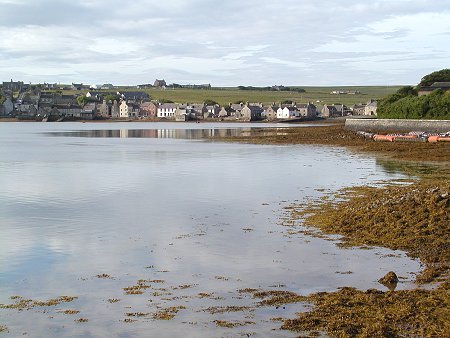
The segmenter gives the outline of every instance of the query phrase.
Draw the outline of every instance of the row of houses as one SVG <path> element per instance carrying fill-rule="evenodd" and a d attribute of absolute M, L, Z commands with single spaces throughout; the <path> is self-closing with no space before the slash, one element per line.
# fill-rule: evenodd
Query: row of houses
<path fill-rule="evenodd" d="M 212 119 L 252 121 L 263 120 L 279 120 L 303 118 L 312 119 L 319 117 L 335 117 L 353 114 L 362 115 L 376 115 L 376 101 L 372 100 L 366 104 L 358 105 L 348 108 L 342 104 L 324 105 L 315 105 L 311 103 L 296 103 L 263 105 L 262 103 L 237 103 L 224 106 L 214 105 L 208 105 L 204 103 L 162 103 L 155 101 L 151 101 L 149 95 L 143 91 L 109 91 L 89 90 L 84 94 L 69 95 L 62 91 L 48 92 L 32 89 L 21 82 L 14 82 L 3 82 L 2 92 L 6 99 L 0 107 L 0 115 L 15 116 L 26 118 L 31 118 L 37 115 L 44 116 L 50 115 L 83 119 L 106 118 L 141 118 L 170 119 L 180 121 L 185 121 L 195 119 Z M 153 85 L 163 86 L 166 81 L 158 79 Z M 13 100 L 12 92 L 19 92 L 17 99 Z M 83 84 L 71 84 L 75 87 Z"/>
<path fill-rule="evenodd" d="M 114 100 L 106 100 L 105 96 L 112 93 L 89 92 L 86 96 L 89 100 L 83 104 L 78 101 L 76 96 L 57 93 L 47 93 L 35 94 L 29 93 L 21 94 L 18 99 L 14 102 L 8 97 L 0 108 L 0 114 L 5 115 L 28 117 L 39 115 L 58 115 L 68 117 L 84 119 L 105 118 L 154 118 L 184 121 L 199 119 L 212 119 L 252 121 L 263 120 L 310 119 L 321 117 L 336 117 L 350 115 L 376 115 L 376 101 L 372 100 L 365 104 L 355 105 L 349 108 L 342 104 L 324 105 L 315 105 L 311 103 L 272 104 L 264 106 L 260 103 L 248 103 L 230 104 L 226 106 L 212 105 L 207 105 L 203 103 L 182 104 L 172 103 L 162 103 L 151 101 L 147 94 L 142 92 L 135 92 L 117 93 Z"/>

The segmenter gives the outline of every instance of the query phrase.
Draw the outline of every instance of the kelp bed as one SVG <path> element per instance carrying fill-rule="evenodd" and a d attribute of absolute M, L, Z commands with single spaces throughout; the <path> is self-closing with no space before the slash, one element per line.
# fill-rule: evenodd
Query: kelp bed
<path fill-rule="evenodd" d="M 297 331 L 308 336 L 320 335 L 321 331 L 333 336 L 348 337 L 372 337 L 423 336 L 450 337 L 449 269 L 450 253 L 450 181 L 446 179 L 425 179 L 409 185 L 390 185 L 382 187 L 359 187 L 345 190 L 334 197 L 302 207 L 294 208 L 291 215 L 295 219 L 303 219 L 303 225 L 317 227 L 325 234 L 339 234 L 343 236 L 340 240 L 342 246 L 381 246 L 397 250 L 404 250 L 412 257 L 419 258 L 424 265 L 424 270 L 417 278 L 418 283 L 434 283 L 431 289 L 418 288 L 414 290 L 392 291 L 385 292 L 374 290 L 362 291 L 346 287 L 331 293 L 319 293 L 300 299 L 313 304 L 311 311 L 298 314 L 296 319 L 285 320 L 281 328 Z"/>

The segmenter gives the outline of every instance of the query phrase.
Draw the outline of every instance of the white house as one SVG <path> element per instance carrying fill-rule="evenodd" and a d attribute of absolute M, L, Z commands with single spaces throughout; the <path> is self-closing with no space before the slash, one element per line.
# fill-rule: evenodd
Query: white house
<path fill-rule="evenodd" d="M 277 109 L 277 119 L 284 119 L 295 118 L 300 116 L 300 114 L 296 107 L 292 106 L 283 106 Z"/>
<path fill-rule="evenodd" d="M 177 105 L 173 103 L 165 103 L 161 105 L 160 105 L 157 110 L 157 117 L 162 118 L 174 118 L 177 107 Z"/>

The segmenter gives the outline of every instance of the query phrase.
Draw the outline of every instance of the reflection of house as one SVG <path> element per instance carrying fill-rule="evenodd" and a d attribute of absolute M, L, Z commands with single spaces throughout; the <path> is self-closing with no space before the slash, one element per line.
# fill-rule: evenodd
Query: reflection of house
<path fill-rule="evenodd" d="M 364 115 L 377 115 L 377 101 L 375 100 L 371 100 L 365 105 L 364 110 Z"/>
<path fill-rule="evenodd" d="M 441 90 L 446 91 L 450 90 L 450 82 L 434 82 L 431 86 L 421 87 L 418 93 L 419 96 L 427 95 L 431 93 L 432 91 L 440 89 Z"/>
<path fill-rule="evenodd" d="M 246 121 L 254 121 L 261 120 L 263 111 L 264 111 L 262 107 L 258 105 L 246 105 L 242 108 L 241 113 L 241 119 L 245 120 Z"/>
<path fill-rule="evenodd" d="M 177 105 L 173 103 L 165 103 L 161 105 L 160 105 L 157 110 L 157 117 L 162 118 L 174 118 Z"/>

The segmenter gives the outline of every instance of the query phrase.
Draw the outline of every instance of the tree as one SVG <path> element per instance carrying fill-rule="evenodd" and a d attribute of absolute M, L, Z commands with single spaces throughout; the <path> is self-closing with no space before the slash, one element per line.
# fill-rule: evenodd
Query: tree
<path fill-rule="evenodd" d="M 400 96 L 405 97 L 410 95 L 417 96 L 418 94 L 418 90 L 411 86 L 405 86 L 401 88 L 397 91 L 397 94 L 402 95 Z"/>
<path fill-rule="evenodd" d="M 210 99 L 207 99 L 204 101 L 205 105 L 210 106 L 218 105 L 219 104 L 215 101 Z"/>
<path fill-rule="evenodd" d="M 450 91 L 436 90 L 428 95 L 422 96 L 415 95 L 404 87 L 395 93 L 380 101 L 377 111 L 378 117 L 383 118 L 391 118 L 398 119 L 402 118 L 407 119 L 450 119 Z"/>
<path fill-rule="evenodd" d="M 431 86 L 434 82 L 450 82 L 450 69 L 441 69 L 443 70 L 436 71 L 427 75 L 424 76 L 418 86 L 421 87 L 427 86 Z"/>
<path fill-rule="evenodd" d="M 6 97 L 2 95 L 1 91 L 0 94 L 0 104 L 3 104 L 6 99 Z"/>
<path fill-rule="evenodd" d="M 78 96 L 76 100 L 77 100 L 77 102 L 80 106 L 84 106 L 88 100 L 88 98 L 84 95 L 80 95 L 82 96 Z"/>
<path fill-rule="evenodd" d="M 119 100 L 119 96 L 116 94 L 109 94 L 104 96 L 104 100 L 107 102 L 112 101 L 110 102 L 114 102 L 114 100 Z"/>

